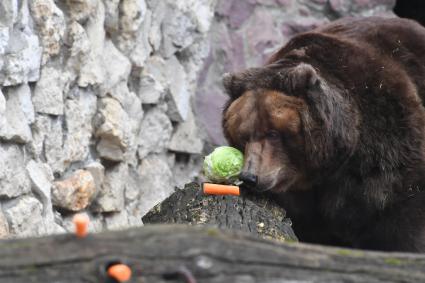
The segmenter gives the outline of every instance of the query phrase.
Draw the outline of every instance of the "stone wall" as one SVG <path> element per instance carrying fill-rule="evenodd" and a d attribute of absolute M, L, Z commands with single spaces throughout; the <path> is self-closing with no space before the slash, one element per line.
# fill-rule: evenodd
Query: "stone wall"
<path fill-rule="evenodd" d="M 207 35 L 214 13 L 215 0 L 0 0 L 0 237 L 37 235 L 67 231 L 72 228 L 71 221 L 73 214 L 84 211 L 91 219 L 91 230 L 112 229 L 141 224 L 141 216 L 156 203 L 170 193 L 177 181 L 183 182 L 192 178 L 192 168 L 196 168 L 196 156 L 200 154 L 203 144 L 198 134 L 191 105 L 191 97 L 195 90 L 197 75 L 209 50 Z"/>
<path fill-rule="evenodd" d="M 246 68 L 262 65 L 269 56 L 297 33 L 309 30 L 327 22 L 346 16 L 369 16 L 374 15 L 393 16 L 392 9 L 395 4 L 396 0 L 219 0 L 217 5 L 215 19 L 211 28 L 211 49 L 199 78 L 199 85 L 196 96 L 196 108 L 199 119 L 202 123 L 207 133 L 209 143 L 213 145 L 225 144 L 221 126 L 221 114 L 224 103 L 227 99 L 223 91 L 221 83 L 222 73 L 242 70 Z"/>

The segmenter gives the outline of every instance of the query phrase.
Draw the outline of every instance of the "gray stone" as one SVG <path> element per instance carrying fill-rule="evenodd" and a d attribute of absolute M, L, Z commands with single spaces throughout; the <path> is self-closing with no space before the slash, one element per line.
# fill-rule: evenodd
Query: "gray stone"
<path fill-rule="evenodd" d="M 101 212 L 118 212 L 123 210 L 125 202 L 124 199 L 125 184 L 127 179 L 128 173 L 128 166 L 124 163 L 120 163 L 110 168 L 108 168 L 105 173 L 104 183 L 96 199 L 95 199 L 91 208 L 92 211 Z"/>
<path fill-rule="evenodd" d="M 42 205 L 36 198 L 29 196 L 22 196 L 22 197 L 9 201 L 5 202 L 3 205 L 3 210 L 6 218 L 9 224 L 9 228 L 10 234 L 21 237 L 36 236 L 42 235 L 46 233 L 46 228 L 43 222 L 43 214 L 42 216 L 43 209 Z"/>
<path fill-rule="evenodd" d="M 136 202 L 140 202 L 139 198 L 140 198 L 141 191 L 140 182 L 140 177 L 136 167 L 130 166 L 129 167 L 128 176 L 125 185 L 125 202 L 128 203 Z"/>
<path fill-rule="evenodd" d="M 128 215 L 126 210 L 124 210 L 119 212 L 108 214 L 105 218 L 105 226 L 107 230 L 121 230 L 126 228 L 129 226 Z"/>
<path fill-rule="evenodd" d="M 0 3 L 0 15 L 2 15 L 0 22 L 0 85 L 8 86 L 37 80 L 39 75 L 39 70 L 42 50 L 39 45 L 39 41 L 32 28 L 29 23 L 30 19 L 28 8 L 27 0 L 22 0 L 18 11 L 18 1 L 14 0 L 5 0 Z"/>
<path fill-rule="evenodd" d="M 5 216 L 2 210 L 0 208 L 0 239 L 5 239 L 9 237 L 9 225 Z"/>
<path fill-rule="evenodd" d="M 39 44 L 39 40 L 37 36 L 26 30 L 22 31 L 18 30 L 13 30 L 9 35 L 9 41 L 5 52 L 6 54 L 2 60 L 2 70 L 0 73 L 0 84 L 4 86 L 10 86 L 28 82 L 32 82 L 38 80 L 42 51 L 42 49 Z"/>
<path fill-rule="evenodd" d="M 120 13 L 119 22 L 119 32 L 118 36 L 119 42 L 119 48 L 128 54 L 133 50 L 139 29 L 144 19 L 146 12 L 146 4 L 144 0 L 124 0 L 120 2 L 119 9 Z"/>
<path fill-rule="evenodd" d="M 73 20 L 69 25 L 66 39 L 66 43 L 69 47 L 69 56 L 66 62 L 66 69 L 70 70 L 74 76 L 81 76 L 80 72 L 87 72 L 85 65 L 89 60 L 94 60 L 90 57 L 92 48 L 88 35 L 81 24 Z M 78 77 L 78 81 L 81 86 L 87 86 L 90 81 L 83 81 L 87 79 L 89 80 L 92 78 L 82 78 Z M 103 74 L 99 75 L 103 77 Z"/>
<path fill-rule="evenodd" d="M 19 143 L 26 143 L 30 141 L 32 137 L 30 126 L 30 124 L 34 122 L 34 111 L 31 99 L 31 93 L 28 85 L 25 84 L 17 87 L 11 87 L 7 89 L 6 98 L 6 107 L 3 118 L 0 117 L 0 122 L 3 126 L 0 130 L 0 138 L 2 139 Z M 3 98 L 0 98 L 3 102 L 0 103 L 4 104 Z M 1 108 L 0 112 L 2 112 Z"/>
<path fill-rule="evenodd" d="M 33 134 L 33 138 L 27 147 L 32 155 L 34 159 L 40 158 L 45 159 L 54 173 L 62 174 L 66 167 L 65 161 L 66 157 L 63 146 L 65 137 L 62 129 L 64 117 L 62 116 L 51 116 L 39 114 L 36 117 L 35 121 L 32 127 Z"/>
<path fill-rule="evenodd" d="M 191 110 L 188 117 L 186 121 L 181 123 L 177 126 L 175 131 L 168 146 L 169 149 L 173 151 L 186 153 L 193 154 L 201 154 L 203 147 L 203 142 L 199 136 L 198 132 L 198 128 L 196 124 L 195 118 Z"/>
<path fill-rule="evenodd" d="M 104 47 L 103 56 L 103 66 L 107 80 L 105 80 L 101 86 L 102 95 L 105 95 L 107 93 L 116 92 L 120 89 L 115 89 L 115 87 L 121 87 L 120 83 L 124 83 L 125 86 L 131 70 L 131 65 L 130 60 L 121 53 L 114 45 L 111 40 L 106 40 Z"/>
<path fill-rule="evenodd" d="M 4 129 L 7 127 L 6 110 L 6 100 L 0 88 L 0 129 Z M 0 134 L 2 131 L 3 130 L 0 130 Z"/>
<path fill-rule="evenodd" d="M 162 99 L 165 94 L 165 89 L 159 81 L 155 79 L 152 75 L 148 74 L 146 75 L 142 75 L 140 79 L 140 83 L 138 91 L 138 95 L 141 100 L 142 104 L 157 104 Z"/>
<path fill-rule="evenodd" d="M 153 50 L 151 45 L 149 41 L 149 31 L 151 27 L 152 15 L 152 11 L 147 11 L 144 18 L 141 28 L 141 30 L 137 35 L 135 47 L 133 49 L 130 54 L 130 58 L 133 64 L 138 67 L 143 67 L 145 62 L 152 52 Z"/>
<path fill-rule="evenodd" d="M 53 115 L 63 115 L 64 111 L 64 106 L 63 91 L 67 80 L 65 75 L 59 70 L 51 67 L 45 66 L 41 71 L 41 75 L 39 80 L 36 84 L 34 91 L 34 94 L 32 99 L 34 106 L 36 112 L 41 113 Z"/>
<path fill-rule="evenodd" d="M 82 161 L 86 159 L 89 153 L 90 140 L 92 136 L 93 130 L 92 120 L 96 112 L 97 99 L 95 95 L 92 91 L 76 87 L 70 93 L 65 103 L 65 115 L 67 131 L 64 146 L 64 157 L 67 164 L 78 161 Z"/>
<path fill-rule="evenodd" d="M 159 153 L 164 151 L 164 147 L 167 147 L 171 137 L 172 131 L 172 125 L 170 120 L 164 112 L 157 108 L 154 108 L 148 111 L 147 111 L 140 127 L 138 155 L 141 160 L 150 153 Z"/>
<path fill-rule="evenodd" d="M 0 15 L 2 15 L 0 19 L 0 25 L 2 25 L 8 27 L 12 27 L 16 20 L 18 12 L 18 1 L 16 0 L 4 0 L 0 2 Z"/>
<path fill-rule="evenodd" d="M 148 212 L 151 208 L 169 196 L 174 190 L 172 186 L 172 173 L 167 161 L 166 155 L 155 155 L 153 154 L 143 159 L 138 169 L 140 176 L 140 187 L 142 191 L 141 202 L 139 209 L 141 217 Z"/>
<path fill-rule="evenodd" d="M 95 9 L 97 8 L 98 0 L 67 0 L 66 2 L 68 7 L 71 19 L 83 23 L 93 14 L 94 14 Z"/>
<path fill-rule="evenodd" d="M 192 18 L 188 12 L 184 12 L 177 7 L 178 3 L 173 1 L 174 2 L 169 1 L 168 4 L 165 17 L 164 17 L 162 25 L 162 41 L 162 54 L 167 58 L 171 56 L 179 50 L 187 47 L 194 42 L 194 32 L 197 28 L 196 20 Z"/>
<path fill-rule="evenodd" d="M 90 172 L 93 177 L 95 184 L 96 188 L 96 192 L 94 197 L 96 197 L 98 192 L 100 191 L 103 184 L 104 180 L 105 169 L 103 165 L 98 162 L 92 162 L 85 166 L 85 169 Z"/>
<path fill-rule="evenodd" d="M 52 190 L 52 199 L 53 205 L 65 210 L 72 211 L 80 211 L 84 209 L 90 205 L 96 193 L 96 187 L 94 179 L 90 172 L 86 170 L 77 170 L 73 175 L 68 178 L 61 181 L 55 181 Z"/>
<path fill-rule="evenodd" d="M 112 98 L 107 97 L 100 99 L 98 107 L 98 112 L 96 116 L 96 121 L 97 129 L 95 134 L 100 140 L 97 145 L 97 150 L 100 156 L 108 160 L 119 161 L 123 159 L 124 153 L 128 147 L 129 143 L 129 130 L 127 126 L 129 119 L 127 114 L 118 101 Z"/>
<path fill-rule="evenodd" d="M 114 34 L 118 32 L 119 28 L 119 6 L 120 0 L 104 0 L 105 10 L 106 15 L 105 16 L 105 28 L 110 34 Z"/>
<path fill-rule="evenodd" d="M 50 57 L 54 56 L 59 54 L 61 47 L 61 41 L 63 38 L 65 31 L 66 24 L 65 23 L 65 19 L 63 13 L 55 4 L 54 0 L 32 0 L 30 2 L 31 14 L 37 26 L 39 35 L 43 46 L 43 52 L 42 63 L 45 64 Z"/>
<path fill-rule="evenodd" d="M 169 79 L 169 91 L 166 97 L 168 108 L 168 113 L 167 113 L 172 121 L 180 122 L 186 120 L 190 107 L 190 93 L 188 87 L 188 83 L 186 74 L 184 69 L 175 56 L 174 56 L 166 61 L 165 77 Z"/>
<path fill-rule="evenodd" d="M 153 49 L 153 51 L 159 51 L 160 49 L 162 39 L 161 26 L 166 13 L 166 2 L 164 1 L 152 1 L 153 5 L 150 8 L 152 12 L 151 21 L 151 25 L 148 31 L 149 37 L 149 42 Z"/>
<path fill-rule="evenodd" d="M 32 182 L 32 186 L 33 192 L 39 199 L 43 205 L 43 216 L 49 218 L 53 221 L 53 216 L 51 195 L 51 191 L 52 183 L 54 179 L 52 171 L 48 165 L 44 163 L 38 162 L 33 161 L 35 160 L 30 160 L 26 167 L 27 172 Z"/>
<path fill-rule="evenodd" d="M 103 2 L 99 1 L 94 15 L 87 20 L 86 27 L 87 36 L 90 46 L 90 50 L 82 59 L 85 61 L 80 62 L 80 70 L 78 80 L 78 85 L 81 87 L 86 87 L 89 85 L 94 85 L 101 84 L 104 80 L 105 76 L 103 68 L 103 52 L 105 41 L 104 20 L 105 22 L 105 10 Z M 79 49 L 85 48 L 85 43 L 83 40 L 84 46 L 78 48 L 78 45 L 74 48 Z M 73 44 L 79 44 L 78 40 Z"/>

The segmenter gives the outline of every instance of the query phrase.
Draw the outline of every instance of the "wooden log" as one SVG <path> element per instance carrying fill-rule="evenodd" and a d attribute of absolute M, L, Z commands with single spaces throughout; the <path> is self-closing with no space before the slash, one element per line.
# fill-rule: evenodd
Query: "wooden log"
<path fill-rule="evenodd" d="M 200 187 L 198 183 L 191 183 L 186 185 L 184 189 L 178 189 L 168 198 L 156 206 L 146 215 L 142 219 L 145 224 L 172 223 L 196 225 L 207 225 L 222 228 L 247 232 L 255 236 L 267 239 L 270 238 L 282 241 L 298 241 L 292 229 L 290 219 L 286 218 L 286 214 L 285 210 L 271 199 L 261 194 L 253 194 L 252 192 L 241 190 L 241 196 L 217 196 L 205 195 Z"/>
<path fill-rule="evenodd" d="M 197 283 L 223 283 L 234 282 L 239 283 L 262 282 L 266 283 L 289 282 L 295 283 L 316 282 L 425 282 L 425 255 L 412 254 L 371 252 L 318 246 L 296 243 L 285 243 L 257 238 L 240 232 L 223 231 L 216 228 L 184 225 L 150 225 L 141 228 L 95 234 L 91 234 L 81 240 L 70 234 L 28 239 L 4 240 L 0 242 L 0 282 L 26 283 L 31 282 L 51 283 L 114 282 L 105 278 L 105 270 L 109 263 L 123 262 L 129 265 L 134 273 L 130 282 L 160 283 L 175 282 L 189 282 L 175 276 L 177 271 L 184 270 L 195 279 Z"/>

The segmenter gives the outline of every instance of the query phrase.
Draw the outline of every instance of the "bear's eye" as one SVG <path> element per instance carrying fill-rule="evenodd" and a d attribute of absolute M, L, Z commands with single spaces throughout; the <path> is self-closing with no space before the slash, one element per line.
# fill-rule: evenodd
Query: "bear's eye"
<path fill-rule="evenodd" d="M 266 137 L 272 139 L 279 139 L 280 137 L 280 136 L 279 132 L 272 130 L 273 131 L 269 131 L 266 133 Z"/>

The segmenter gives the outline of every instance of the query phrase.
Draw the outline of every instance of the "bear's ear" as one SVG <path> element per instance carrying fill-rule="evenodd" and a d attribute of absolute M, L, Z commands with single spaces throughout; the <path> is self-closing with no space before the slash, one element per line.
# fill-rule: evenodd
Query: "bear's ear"
<path fill-rule="evenodd" d="M 286 70 L 283 72 L 279 72 L 279 75 L 281 78 L 282 87 L 291 93 L 300 93 L 312 90 L 318 89 L 320 86 L 320 80 L 319 76 L 314 68 L 310 65 L 305 63 L 301 63 L 301 64 Z"/>
<path fill-rule="evenodd" d="M 264 89 L 277 87 L 276 82 L 278 78 L 277 71 L 272 68 L 268 67 L 263 67 L 261 68 L 250 68 L 242 72 L 236 73 L 227 73 L 223 75 L 222 80 L 225 89 L 232 99 L 235 99 L 242 95 L 245 91 L 250 90 L 264 88 Z"/>
<path fill-rule="evenodd" d="M 237 74 L 227 73 L 225 73 L 222 78 L 222 82 L 226 92 L 233 99 L 235 99 L 242 95 L 245 90 L 245 87 L 242 80 L 239 78 Z"/>

